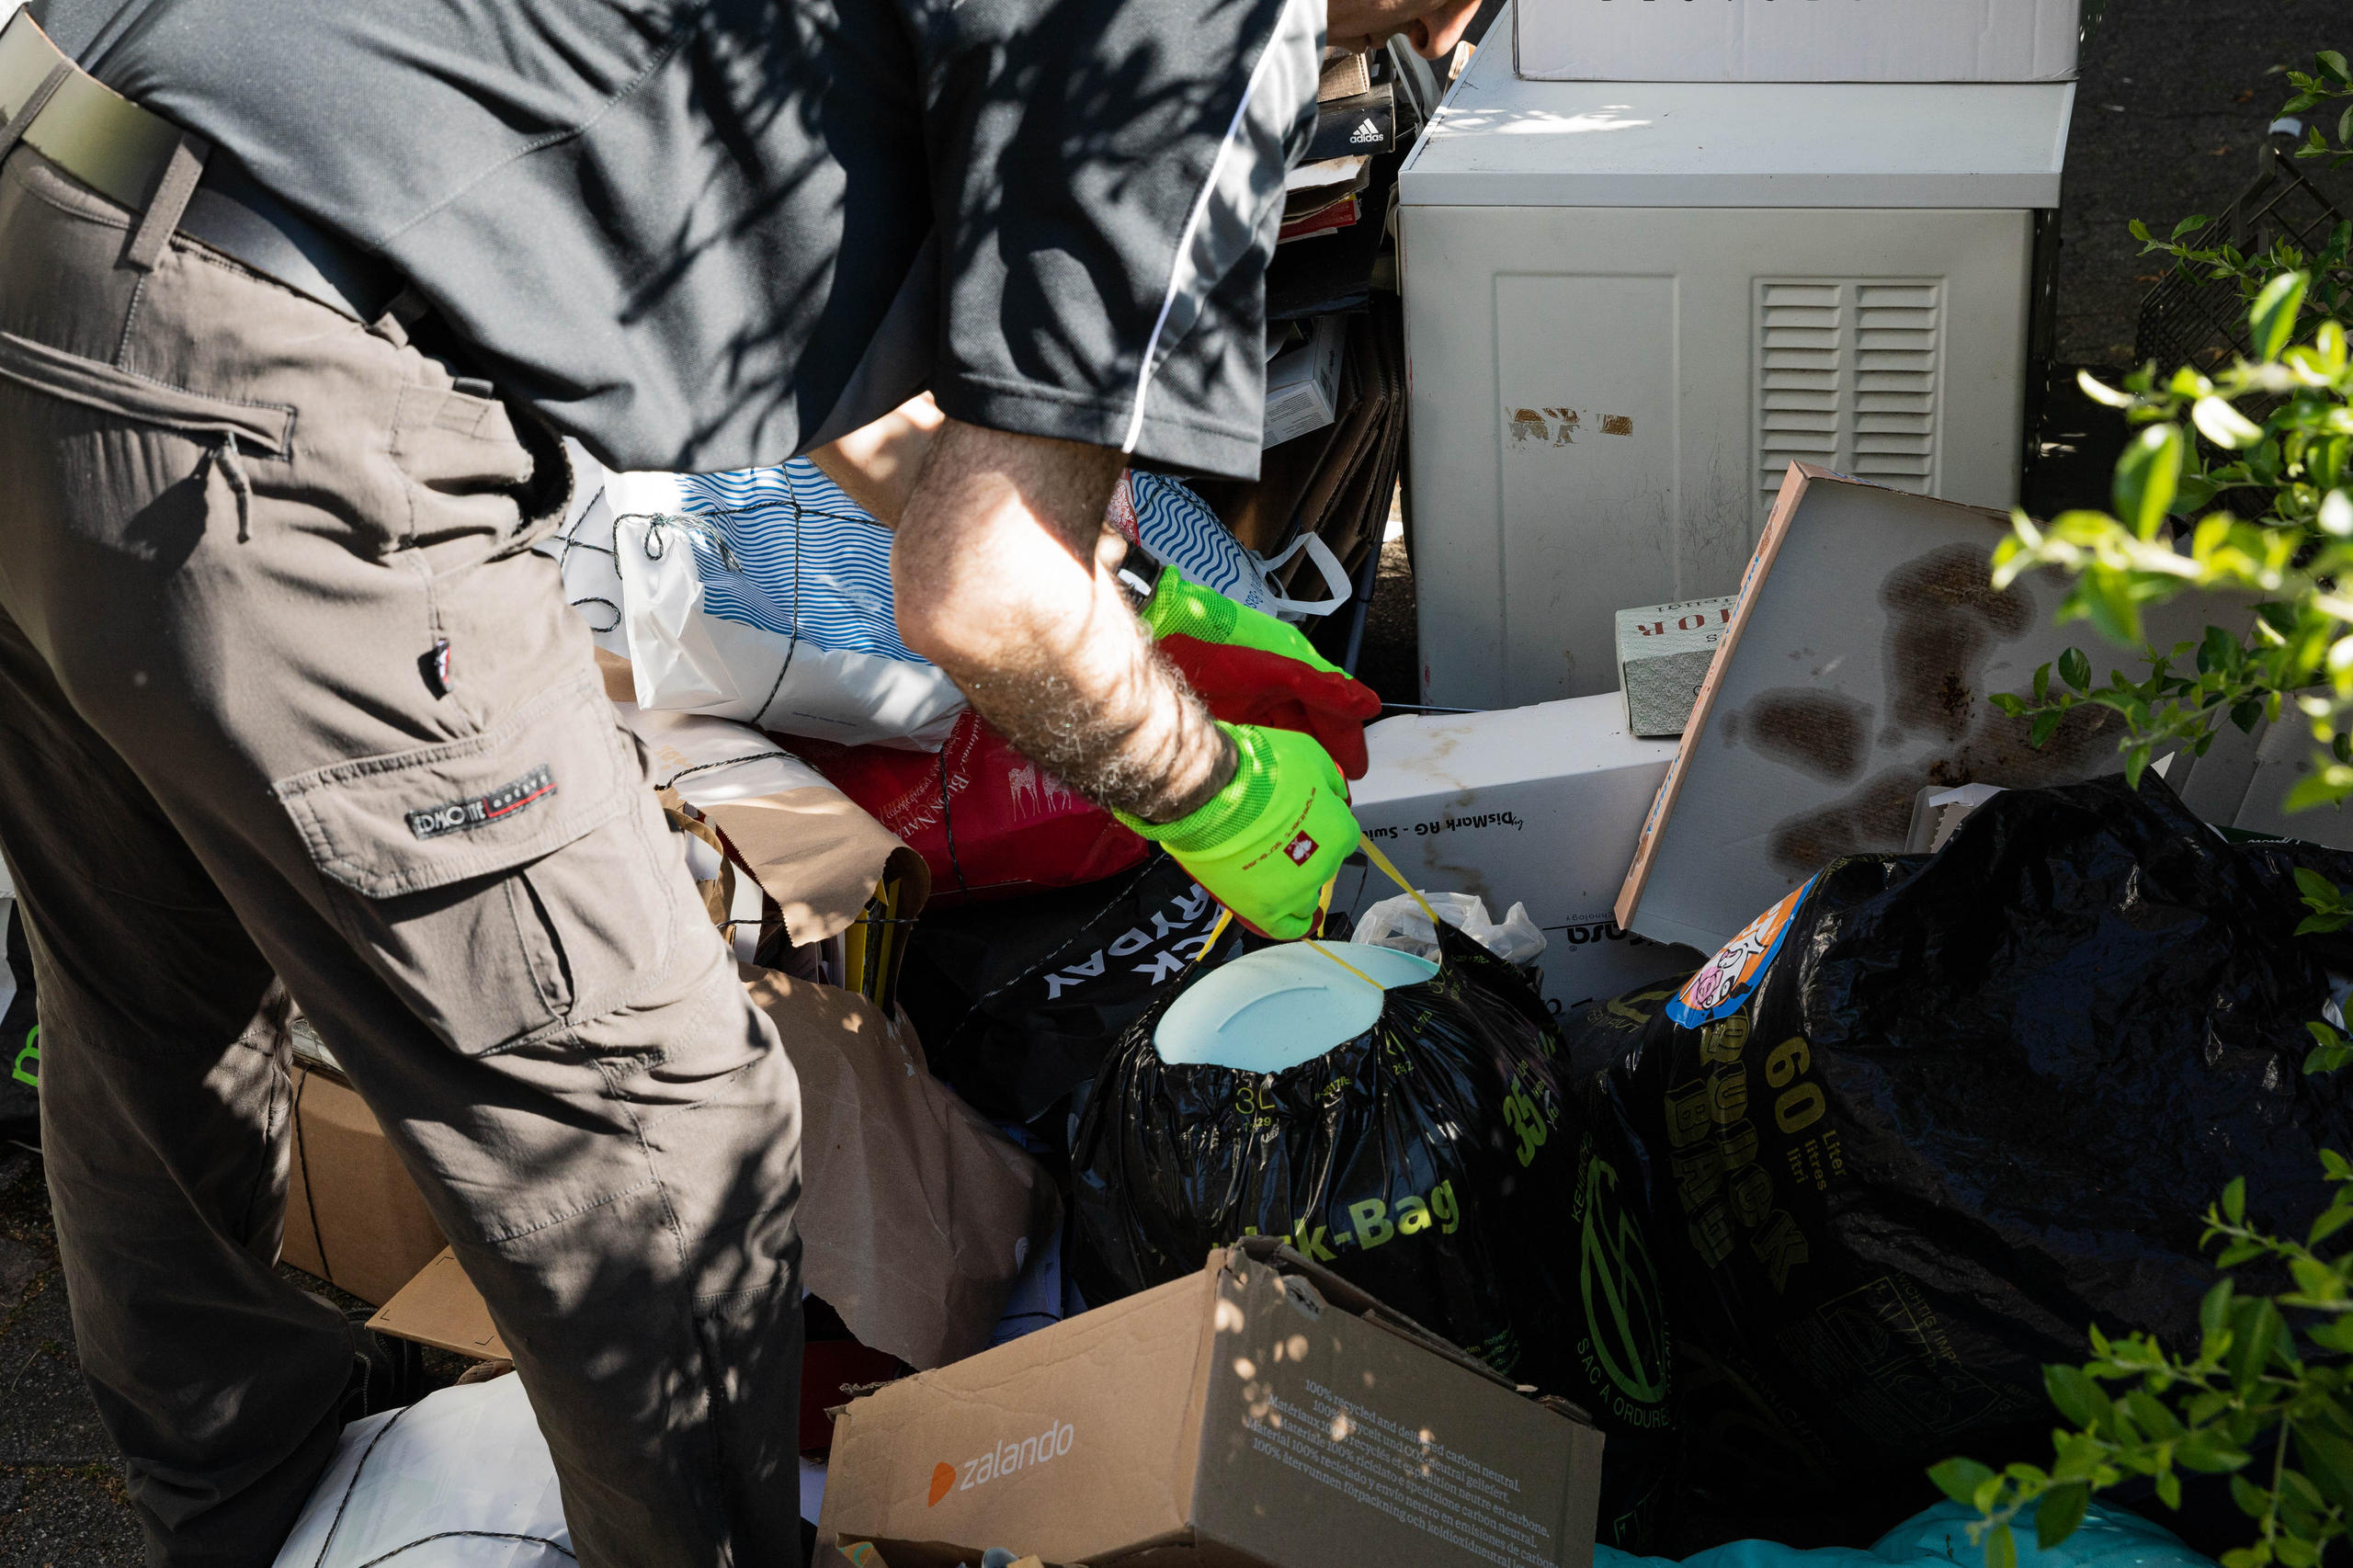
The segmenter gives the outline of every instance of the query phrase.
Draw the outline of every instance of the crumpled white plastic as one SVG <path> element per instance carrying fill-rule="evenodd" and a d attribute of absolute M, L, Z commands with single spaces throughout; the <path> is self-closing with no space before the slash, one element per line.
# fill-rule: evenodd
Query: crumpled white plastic
<path fill-rule="evenodd" d="M 1535 960 L 1547 948 L 1547 939 L 1520 902 L 1514 903 L 1500 923 L 1491 918 L 1482 897 L 1458 892 L 1433 892 L 1423 895 L 1441 919 L 1472 937 L 1506 962 L 1524 964 Z M 1358 921 L 1350 940 L 1393 949 L 1435 960 L 1439 955 L 1435 929 L 1412 895 L 1400 894 L 1371 905 Z"/>
<path fill-rule="evenodd" d="M 446 1568 L 572 1568 L 574 1560 L 552 1461 L 518 1377 L 509 1374 L 483 1383 L 445 1388 L 410 1406 L 355 1422 L 344 1429 L 338 1449 L 275 1561 L 274 1568 L 363 1568 L 431 1540 L 435 1549 L 412 1560 Z"/>

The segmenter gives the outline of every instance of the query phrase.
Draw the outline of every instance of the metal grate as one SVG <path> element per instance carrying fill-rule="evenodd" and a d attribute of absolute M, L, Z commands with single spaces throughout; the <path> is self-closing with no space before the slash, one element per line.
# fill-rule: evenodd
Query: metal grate
<path fill-rule="evenodd" d="M 2155 362 L 2163 372 L 2186 364 L 2206 370 L 2253 349 L 2246 324 L 2246 305 L 2236 281 L 2188 276 L 2177 267 L 2143 298 L 2136 325 L 2135 363 Z M 2293 121 L 2276 121 L 2258 153 L 2258 177 L 2222 212 L 2217 225 L 2197 238 L 2219 233 L 2245 254 L 2286 237 L 2310 255 L 2318 253 L 2345 215 L 2294 166 L 2292 155 L 2300 131 Z"/>
<path fill-rule="evenodd" d="M 1758 494 L 1768 510 L 1792 460 L 1806 460 L 1892 486 L 1925 492 L 1933 486 L 1938 368 L 1941 346 L 1941 282 L 1935 279 L 1759 279 L 1756 299 Z"/>

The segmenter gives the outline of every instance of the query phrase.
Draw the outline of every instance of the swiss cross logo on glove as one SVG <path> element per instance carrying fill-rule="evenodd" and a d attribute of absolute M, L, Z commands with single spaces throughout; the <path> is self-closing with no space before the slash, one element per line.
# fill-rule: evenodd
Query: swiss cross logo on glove
<path fill-rule="evenodd" d="M 1319 847 L 1315 840 L 1305 832 L 1301 832 L 1285 848 L 1285 853 L 1295 865 L 1303 866 L 1313 857 Z"/>

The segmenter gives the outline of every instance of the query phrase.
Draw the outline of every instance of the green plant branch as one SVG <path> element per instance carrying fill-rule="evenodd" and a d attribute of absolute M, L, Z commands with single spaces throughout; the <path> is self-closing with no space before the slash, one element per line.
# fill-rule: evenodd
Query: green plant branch
<path fill-rule="evenodd" d="M 2353 302 L 2353 224 L 2340 222 L 2313 249 L 2283 237 L 2247 250 L 2203 214 L 2182 219 L 2162 240 L 2137 221 L 2131 232 L 2195 287 L 2231 283 L 2245 303 L 2244 351 L 2225 365 L 2139 368 L 2115 388 L 2082 375 L 2085 394 L 2121 413 L 2133 433 L 2115 468 L 2109 511 L 2076 509 L 2040 523 L 2018 513 L 1994 559 L 1995 586 L 2044 569 L 2068 578 L 2061 618 L 2087 619 L 2109 641 L 2137 651 L 2141 671 L 2096 683 L 2090 656 L 2077 647 L 2035 672 L 2029 690 L 1994 699 L 2042 744 L 2075 709 L 2099 707 L 2123 718 L 2128 776 L 2135 782 L 2161 748 L 2205 754 L 2225 721 L 2244 730 L 2295 714 L 2313 737 L 2311 767 L 2285 801 L 2293 811 L 2353 798 L 2353 359 L 2341 319 Z M 2016 1531 L 2031 1513 L 2039 1544 L 2050 1548 L 2075 1530 L 2093 1493 L 2144 1477 L 2165 1507 L 2180 1506 L 2184 1474 L 2223 1476 L 2254 1539 L 2223 1553 L 2222 1568 L 2316 1568 L 2353 1516 L 2353 1256 L 2337 1245 L 2353 1221 L 2353 1164 L 2333 1150 L 2320 1157 L 2331 1199 L 2300 1241 L 2250 1221 L 2244 1179 L 2232 1181 L 2207 1212 L 2200 1240 L 2220 1276 L 2200 1303 L 2197 1355 L 2185 1359 L 2143 1333 L 2112 1338 L 2092 1326 L 2086 1362 L 2045 1368 L 2045 1389 L 2061 1417 L 2049 1466 L 1950 1459 L 1929 1472 L 1947 1495 L 1974 1508 L 1988 1568 L 2017 1568 Z M 2288 79 L 2293 94 L 2282 113 L 2307 117 L 2297 159 L 2353 162 L 2353 75 L 2343 54 L 2327 51 Z M 2147 611 L 2195 591 L 2253 606 L 2243 629 L 2209 626 L 2196 642 L 2154 649 L 2143 636 Z M 2327 878 L 2299 869 L 2300 936 L 2336 933 L 2353 924 L 2353 903 Z M 2340 1021 L 2313 1020 L 2306 1071 L 2353 1066 L 2353 1047 Z M 2275 1293 L 2237 1288 L 2249 1265 L 2292 1282 Z"/>

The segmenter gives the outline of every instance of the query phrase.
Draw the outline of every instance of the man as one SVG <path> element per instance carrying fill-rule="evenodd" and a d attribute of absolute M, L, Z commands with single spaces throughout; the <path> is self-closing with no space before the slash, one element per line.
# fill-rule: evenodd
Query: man
<path fill-rule="evenodd" d="M 339 1315 L 274 1275 L 288 1173 L 286 1017 L 299 1002 L 380 1118 L 511 1346 L 554 1455 L 580 1562 L 602 1568 L 796 1561 L 797 1101 L 791 1069 L 706 925 L 548 563 L 528 548 L 561 513 L 569 480 L 551 426 L 620 468 L 725 470 L 827 446 L 927 388 L 944 418 L 899 517 L 894 572 L 904 632 L 1026 752 L 1162 839 L 1245 918 L 1295 933 L 1352 832 L 1329 759 L 1303 737 L 1216 727 L 1165 665 L 1096 555 L 1107 492 L 1126 456 L 1246 476 L 1257 463 L 1262 291 L 1288 154 L 1302 144 L 1325 20 L 1319 0 L 449 0 L 437 6 L 279 0 L 38 0 L 0 40 L 0 841 L 29 922 L 43 1015 L 43 1140 L 81 1361 L 127 1471 L 153 1564 L 266 1563 L 334 1447 L 354 1345 Z M 1363 40 L 1411 26 L 1426 53 L 1451 47 L 1469 0 L 1334 0 L 1333 37 Z"/>

